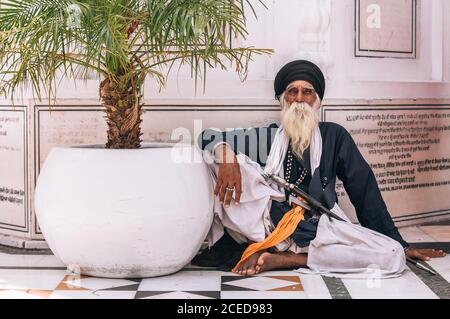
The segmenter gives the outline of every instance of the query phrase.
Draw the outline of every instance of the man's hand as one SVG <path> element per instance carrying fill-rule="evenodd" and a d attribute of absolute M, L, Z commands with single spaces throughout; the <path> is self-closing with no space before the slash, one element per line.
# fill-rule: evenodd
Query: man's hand
<path fill-rule="evenodd" d="M 241 184 L 241 178 L 240 167 L 238 162 L 236 156 L 232 150 L 225 145 L 217 150 L 217 157 L 221 160 L 219 164 L 219 170 L 218 174 L 217 183 L 214 192 L 215 195 L 219 195 L 220 201 L 227 208 L 229 207 L 233 194 L 235 198 L 235 205 L 239 204 L 242 191 Z"/>
<path fill-rule="evenodd" d="M 409 248 L 405 250 L 406 257 L 407 256 L 411 258 L 416 259 L 423 261 L 428 261 L 432 258 L 442 257 L 446 256 L 446 254 L 443 250 L 427 249 L 419 249 Z"/>

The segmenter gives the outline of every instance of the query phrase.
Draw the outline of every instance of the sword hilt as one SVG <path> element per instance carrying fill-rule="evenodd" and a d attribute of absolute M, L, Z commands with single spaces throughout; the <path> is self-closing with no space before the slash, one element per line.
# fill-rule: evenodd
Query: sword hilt
<path fill-rule="evenodd" d="M 294 185 L 288 182 L 282 178 L 276 175 L 270 175 L 269 177 L 280 186 L 294 193 L 295 195 L 300 196 L 305 199 L 310 206 L 315 209 L 322 214 L 324 213 L 336 219 L 342 221 L 346 221 L 340 217 L 321 204 L 320 202 L 310 195 Z"/>

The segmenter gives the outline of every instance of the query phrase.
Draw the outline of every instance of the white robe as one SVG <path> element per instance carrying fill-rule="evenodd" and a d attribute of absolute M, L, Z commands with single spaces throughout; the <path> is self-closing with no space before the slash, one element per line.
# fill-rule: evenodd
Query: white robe
<path fill-rule="evenodd" d="M 296 271 L 307 274 L 319 274 L 336 277 L 347 278 L 389 278 L 401 276 L 406 267 L 406 260 L 403 248 L 398 242 L 382 234 L 352 223 L 336 203 L 331 210 L 336 214 L 342 217 L 346 222 L 331 219 L 325 215 L 320 218 L 315 239 L 311 241 L 309 247 L 303 248 L 298 247 L 290 237 L 276 246 L 279 251 L 291 251 L 297 253 L 308 252 L 308 269 L 301 268 Z M 240 203 L 236 206 L 232 200 L 229 208 L 224 208 L 216 195 L 214 199 L 214 217 L 213 224 L 207 238 L 210 247 L 224 234 L 224 226 L 238 243 L 263 241 L 268 234 L 275 228 L 270 216 L 270 209 L 272 200 L 285 201 L 284 190 L 280 190 L 276 185 L 268 183 L 261 174 L 263 171 L 259 165 L 243 154 L 237 154 L 240 165 L 242 186 L 242 193 Z M 310 157 L 312 172 L 319 167 L 322 148 L 322 141 L 318 127 L 312 136 Z M 213 185 L 215 185 L 218 171 L 218 164 L 209 164 Z M 277 175 L 283 176 L 282 166 L 278 165 Z M 286 147 L 276 147 L 276 152 L 284 152 Z M 284 160 L 284 155 L 279 155 L 280 161 Z"/>

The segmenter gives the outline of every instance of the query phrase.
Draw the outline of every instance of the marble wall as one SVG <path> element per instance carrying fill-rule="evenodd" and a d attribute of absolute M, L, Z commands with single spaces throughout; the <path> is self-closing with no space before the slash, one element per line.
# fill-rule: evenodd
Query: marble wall
<path fill-rule="evenodd" d="M 262 126 L 278 120 L 278 107 L 273 97 L 273 79 L 277 71 L 284 63 L 297 58 L 307 58 L 319 64 L 326 76 L 327 86 L 322 115 L 323 120 L 337 122 L 345 127 L 351 132 L 363 155 L 373 168 L 389 209 L 398 225 L 416 223 L 450 217 L 450 204 L 446 195 L 449 190 L 449 123 L 450 118 L 449 49 L 450 24 L 443 16 L 450 11 L 450 4 L 442 0 L 424 1 L 416 0 L 374 1 L 344 0 L 266 0 L 268 9 L 257 7 L 258 19 L 248 15 L 248 40 L 234 39 L 236 45 L 248 45 L 275 49 L 272 57 L 256 57 L 251 64 L 245 83 L 232 71 L 214 70 L 209 71 L 205 92 L 200 85 L 196 92 L 188 68 L 182 68 L 170 75 L 166 87 L 160 90 L 150 78 L 144 87 L 145 109 L 143 124 L 144 141 L 170 141 L 175 128 L 184 128 L 192 134 L 192 141 L 203 128 L 214 127 L 222 129 L 236 127 Z M 106 127 L 98 98 L 98 80 L 94 78 L 85 82 L 61 81 L 56 104 L 50 107 L 45 100 L 35 101 L 31 91 L 25 92 L 13 103 L 3 98 L 0 103 L 0 242 L 18 246 L 37 247 L 31 240 L 42 238 L 33 210 L 33 190 L 39 171 L 50 149 L 55 146 L 105 143 Z M 384 46 L 387 52 L 392 44 L 384 37 L 376 37 L 384 30 L 398 30 L 404 46 L 411 42 L 410 34 L 402 36 L 406 25 L 415 24 L 414 55 L 402 58 L 385 55 L 381 57 L 358 56 L 356 49 L 357 22 L 365 24 L 362 36 L 366 47 Z M 395 21 L 385 16 L 386 7 L 414 5 L 415 12 L 404 13 L 396 27 Z M 354 215 L 342 185 L 338 185 L 341 204 Z M 381 21 L 366 24 L 379 10 Z"/>

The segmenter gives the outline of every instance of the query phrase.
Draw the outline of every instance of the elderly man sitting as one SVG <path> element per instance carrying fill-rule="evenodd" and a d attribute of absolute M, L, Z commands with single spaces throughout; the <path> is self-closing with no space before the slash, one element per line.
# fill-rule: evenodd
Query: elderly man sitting
<path fill-rule="evenodd" d="M 214 192 L 222 208 L 215 208 L 215 220 L 208 238 L 211 247 L 195 258 L 193 263 L 205 266 L 233 265 L 233 272 L 243 275 L 251 275 L 273 269 L 295 269 L 301 267 L 308 267 L 318 273 L 334 272 L 351 274 L 364 272 L 367 267 L 374 264 L 388 277 L 401 274 L 405 267 L 405 255 L 423 260 L 446 255 L 441 251 L 413 249 L 404 241 L 393 222 L 382 197 L 372 170 L 362 156 L 349 133 L 339 124 L 319 121 L 319 112 L 325 89 L 325 79 L 319 67 L 309 61 L 297 60 L 287 64 L 278 73 L 275 79 L 275 95 L 281 104 L 280 125 L 221 132 L 205 130 L 198 141 L 204 152 L 211 152 L 217 163 L 210 165 L 216 184 Z M 278 190 L 265 181 L 258 172 L 276 174 L 307 192 L 329 209 L 348 220 L 337 204 L 335 185 L 337 176 L 342 182 L 356 211 L 361 226 L 331 220 L 312 211 L 303 211 L 294 223 L 287 213 L 294 213 L 295 204 L 291 205 L 288 201 L 290 194 L 288 190 Z M 295 226 L 289 231 L 289 237 L 273 241 L 287 224 Z M 241 257 L 243 250 L 248 246 L 246 254 Z M 236 255 L 242 260 L 238 264 Z"/>

